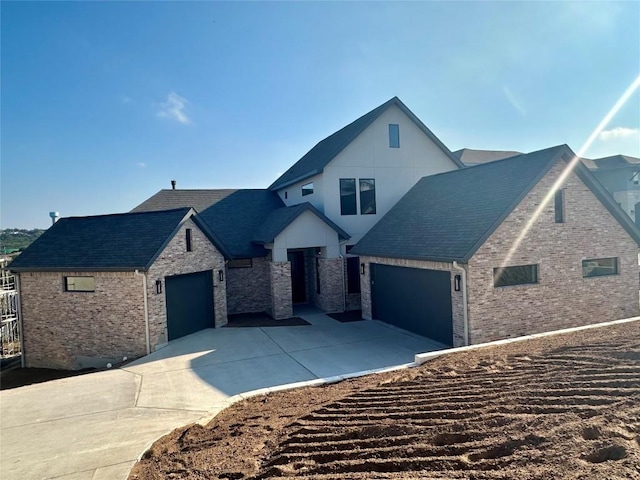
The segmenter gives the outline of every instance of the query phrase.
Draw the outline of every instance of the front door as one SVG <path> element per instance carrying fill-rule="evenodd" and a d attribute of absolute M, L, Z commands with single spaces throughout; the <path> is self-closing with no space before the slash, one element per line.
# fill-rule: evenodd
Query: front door
<path fill-rule="evenodd" d="M 305 260 L 304 251 L 290 251 L 288 254 L 288 261 L 291 262 L 292 300 L 293 304 L 305 303 L 307 301 L 305 275 Z"/>

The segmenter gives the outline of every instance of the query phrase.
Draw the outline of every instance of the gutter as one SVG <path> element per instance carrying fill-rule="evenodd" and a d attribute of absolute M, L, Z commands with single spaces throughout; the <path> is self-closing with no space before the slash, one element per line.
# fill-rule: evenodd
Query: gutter
<path fill-rule="evenodd" d="M 463 298 L 463 334 L 464 346 L 469 346 L 469 330 L 468 309 L 467 286 L 467 274 L 466 270 L 457 263 L 457 261 L 453 261 L 453 268 L 461 273 L 461 287 Z"/>
<path fill-rule="evenodd" d="M 21 362 L 21 368 L 26 368 L 26 360 L 24 344 L 23 325 L 23 321 L 21 307 L 22 298 L 21 297 L 20 280 L 20 276 L 18 273 L 15 277 L 16 288 L 18 299 L 17 303 L 18 329 L 18 333 L 20 340 Z"/>
<path fill-rule="evenodd" d="M 134 270 L 136 275 L 142 275 L 143 285 L 143 297 L 144 307 L 145 329 L 146 353 L 148 355 L 151 353 L 150 348 L 150 333 L 149 320 L 148 305 L 147 294 L 148 296 L 147 287 L 147 278 L 146 273 L 140 274 L 138 270 Z"/>

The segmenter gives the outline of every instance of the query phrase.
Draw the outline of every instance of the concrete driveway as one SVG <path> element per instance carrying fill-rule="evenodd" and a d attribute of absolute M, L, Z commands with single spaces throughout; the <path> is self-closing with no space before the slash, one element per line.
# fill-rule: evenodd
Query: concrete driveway
<path fill-rule="evenodd" d="M 311 326 L 211 329 L 171 342 L 168 346 L 121 369 L 99 372 L 0 392 L 0 478 L 5 479 L 26 479 L 105 480 L 124 479 L 140 454 L 160 436 L 179 426 L 208 419 L 243 395 L 256 390 L 412 363 L 415 354 L 440 349 L 443 345 L 376 321 L 341 323 L 323 314 L 310 313 L 302 316 Z"/>

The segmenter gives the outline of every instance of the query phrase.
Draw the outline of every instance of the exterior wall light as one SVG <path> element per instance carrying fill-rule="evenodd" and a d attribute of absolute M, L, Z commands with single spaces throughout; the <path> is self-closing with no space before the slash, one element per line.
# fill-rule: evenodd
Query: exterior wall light
<path fill-rule="evenodd" d="M 454 278 L 454 290 L 456 291 L 460 291 L 461 289 L 461 275 L 455 275 Z"/>
<path fill-rule="evenodd" d="M 219 281 L 222 282 L 224 281 L 224 270 L 220 270 L 218 271 Z"/>
<path fill-rule="evenodd" d="M 361 274 L 364 275 L 365 273 L 365 263 L 361 263 L 360 266 L 361 270 Z"/>
<path fill-rule="evenodd" d="M 156 294 L 161 294 L 162 292 L 162 282 L 159 278 L 155 283 L 156 290 Z"/>

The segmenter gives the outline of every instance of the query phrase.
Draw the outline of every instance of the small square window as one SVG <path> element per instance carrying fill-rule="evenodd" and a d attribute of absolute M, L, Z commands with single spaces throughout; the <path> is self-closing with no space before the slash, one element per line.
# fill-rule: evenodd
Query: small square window
<path fill-rule="evenodd" d="M 493 269 L 494 287 L 499 287 L 520 285 L 527 284 L 534 284 L 538 283 L 538 267 L 536 263 L 531 265 L 514 266 L 504 267 L 497 267 Z"/>
<path fill-rule="evenodd" d="M 389 147 L 392 148 L 399 148 L 400 146 L 399 133 L 399 125 L 397 124 L 389 124 Z"/>
<path fill-rule="evenodd" d="M 81 277 L 65 277 L 65 291 L 70 292 L 95 292 L 95 278 L 91 276 Z"/>
<path fill-rule="evenodd" d="M 302 186 L 302 196 L 304 196 L 309 195 L 314 193 L 314 184 L 315 183 L 311 182 L 307 184 Z"/>
<path fill-rule="evenodd" d="M 615 256 L 610 258 L 588 259 L 582 260 L 582 265 L 583 277 L 590 277 L 612 275 L 618 274 L 618 260 Z"/>

